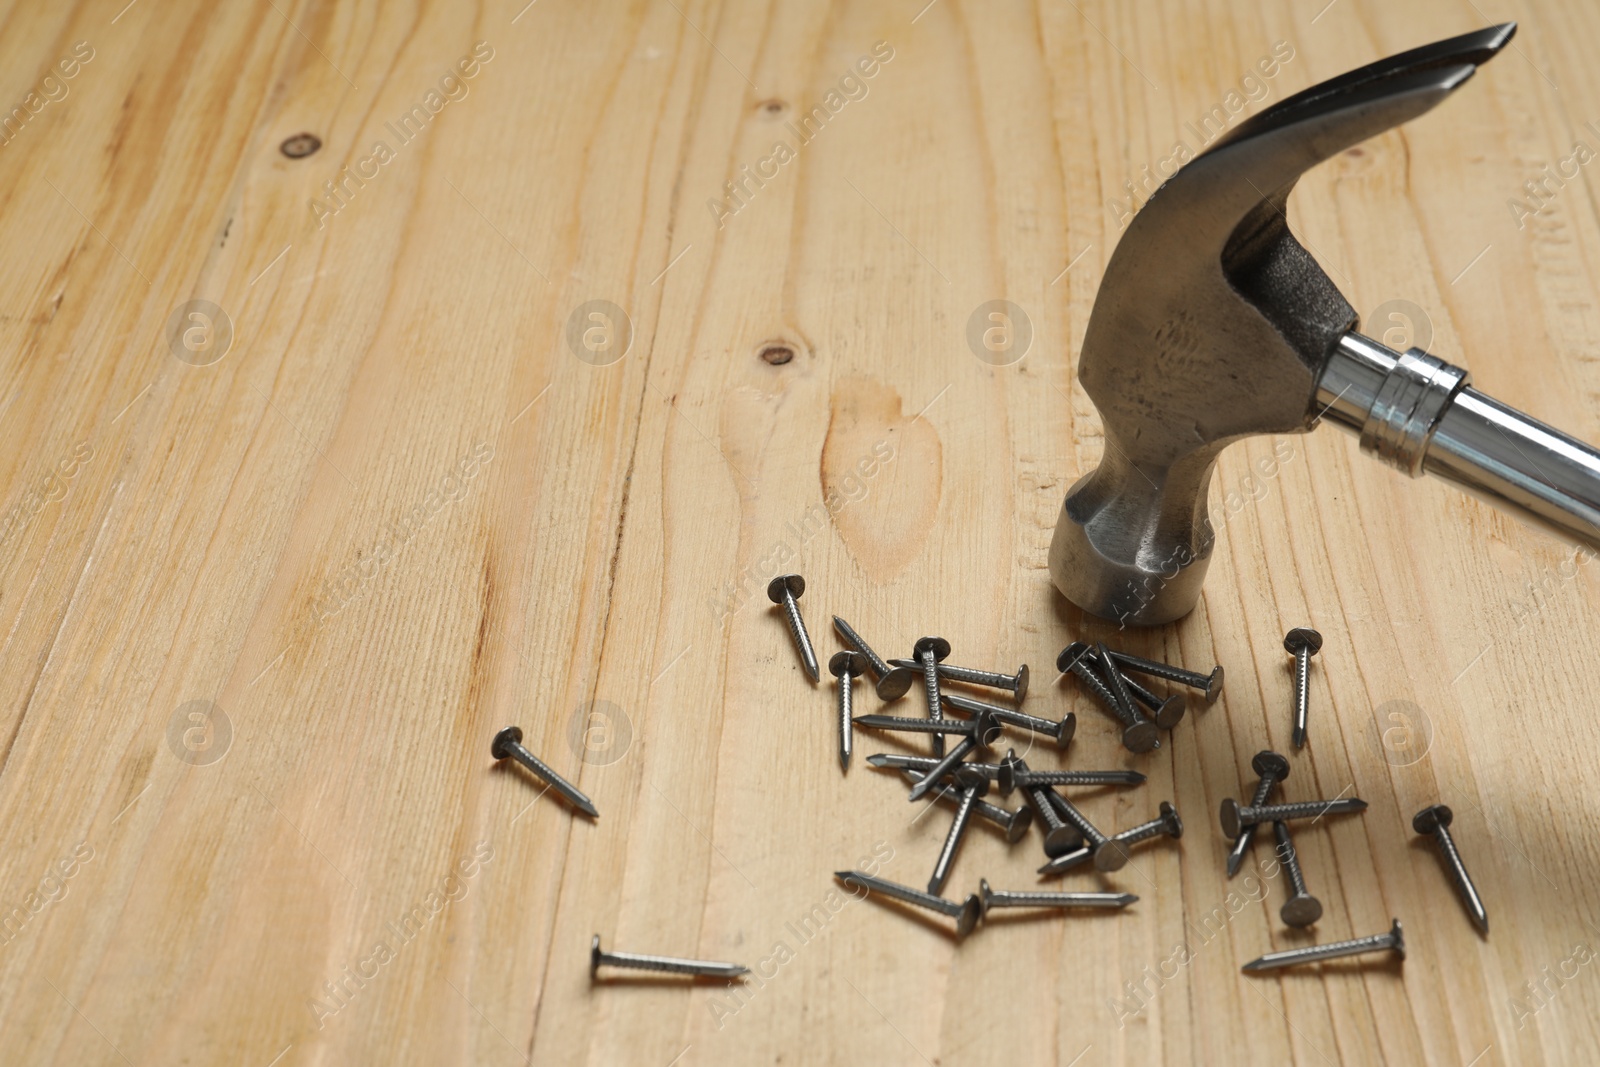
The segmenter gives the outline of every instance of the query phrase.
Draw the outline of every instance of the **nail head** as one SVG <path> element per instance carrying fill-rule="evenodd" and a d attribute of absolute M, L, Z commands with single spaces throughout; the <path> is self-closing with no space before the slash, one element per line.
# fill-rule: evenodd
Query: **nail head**
<path fill-rule="evenodd" d="M 1240 814 L 1240 806 L 1235 798 L 1226 798 L 1220 805 L 1220 821 L 1223 832 L 1229 838 L 1238 838 L 1243 830 Z"/>
<path fill-rule="evenodd" d="M 1311 628 L 1297 627 L 1288 631 L 1284 639 L 1284 648 L 1291 653 L 1298 653 L 1302 648 L 1314 655 L 1322 648 L 1323 639 L 1319 632 Z"/>
<path fill-rule="evenodd" d="M 804 592 L 806 587 L 804 577 L 798 574 L 785 574 L 773 578 L 767 588 L 767 595 L 772 602 L 782 604 L 785 590 L 797 600 Z"/>
<path fill-rule="evenodd" d="M 507 726 L 497 733 L 492 743 L 491 752 L 495 759 L 504 759 L 511 755 L 511 746 L 521 742 L 524 736 L 520 726 Z"/>
<path fill-rule="evenodd" d="M 1297 894 L 1284 903 L 1280 911 L 1280 919 L 1289 927 L 1300 928 L 1312 925 L 1320 919 L 1323 909 L 1319 900 L 1308 894 Z"/>
<path fill-rule="evenodd" d="M 1282 783 L 1290 774 L 1290 764 L 1286 757 L 1269 750 L 1264 750 L 1256 754 L 1252 760 L 1252 768 L 1259 777 L 1271 777 L 1276 781 Z"/>
<path fill-rule="evenodd" d="M 919 675 L 909 669 L 901 667 L 894 667 L 877 682 L 876 689 L 878 696 L 885 701 L 895 700 L 904 695 L 910 688 Z"/>
<path fill-rule="evenodd" d="M 1442 827 L 1447 827 L 1453 822 L 1453 811 L 1447 806 L 1440 803 L 1423 808 L 1413 817 L 1413 826 L 1415 831 L 1420 834 L 1432 834 Z"/>
<path fill-rule="evenodd" d="M 867 670 L 867 659 L 860 653 L 852 651 L 840 651 L 830 658 L 828 666 L 831 674 L 835 677 L 841 677 L 847 675 L 851 678 L 858 677 Z"/>

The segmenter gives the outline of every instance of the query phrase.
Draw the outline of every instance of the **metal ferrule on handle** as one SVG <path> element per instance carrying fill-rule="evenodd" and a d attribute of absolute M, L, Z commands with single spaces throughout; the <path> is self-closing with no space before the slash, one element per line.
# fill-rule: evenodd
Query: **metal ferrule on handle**
<path fill-rule="evenodd" d="M 1600 549 L 1600 451 L 1470 388 L 1468 373 L 1415 348 L 1401 353 L 1353 331 L 1341 337 L 1318 382 L 1315 405 L 1325 418 L 1360 437 L 1362 449 L 1413 477 L 1432 474 L 1575 543 Z"/>

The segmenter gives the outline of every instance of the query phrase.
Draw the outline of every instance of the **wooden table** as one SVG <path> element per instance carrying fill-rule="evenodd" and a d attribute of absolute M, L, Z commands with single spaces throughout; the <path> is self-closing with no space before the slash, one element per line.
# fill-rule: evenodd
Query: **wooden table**
<path fill-rule="evenodd" d="M 14 1064 L 636 1064 L 1593 1063 L 1600 1059 L 1600 762 L 1595 756 L 1597 570 L 1565 548 L 1436 482 L 1406 483 L 1336 431 L 1236 445 L 1221 458 L 1212 493 L 1220 540 L 1201 607 L 1177 626 L 1127 633 L 1066 608 L 1050 587 L 1045 554 L 1064 491 L 1103 448 L 1073 363 L 1102 271 L 1127 215 L 1183 145 L 1322 78 L 1486 21 L 1472 3 L 1335 3 L 795 4 L 204 4 L 13 5 L 0 35 L 4 225 L 0 733 L 0 1039 Z M 1440 110 L 1307 174 L 1290 206 L 1294 227 L 1377 333 L 1470 366 L 1484 390 L 1593 441 L 1600 384 L 1600 221 L 1587 162 L 1600 148 L 1600 18 L 1591 4 L 1526 4 L 1515 45 Z M 831 687 L 809 685 L 763 587 L 781 569 L 805 573 L 807 618 L 825 658 L 838 612 L 892 656 L 936 632 L 970 665 L 1036 669 L 1028 710 L 1081 717 L 1068 765 L 1145 769 L 1145 788 L 1083 792 L 1083 810 L 1104 829 L 1127 828 L 1173 800 L 1189 827 L 1104 881 L 1142 897 L 1127 913 L 993 922 L 958 946 L 943 923 L 844 895 L 831 872 L 860 864 L 921 885 L 949 823 L 861 759 L 896 742 L 861 734 L 848 776 L 836 765 Z M 1326 635 L 1312 674 L 1312 745 L 1295 756 L 1286 796 L 1361 795 L 1371 810 L 1298 831 L 1307 878 L 1327 910 L 1313 932 L 1282 927 L 1283 877 L 1224 878 L 1217 805 L 1252 788 L 1255 751 L 1290 748 L 1288 626 Z M 1108 721 L 1050 666 L 1074 637 L 1229 673 L 1223 700 L 1192 713 L 1152 757 L 1128 757 Z M 609 948 L 737 960 L 758 970 L 740 990 L 674 980 L 590 983 L 593 933 Z M 1411 955 L 1250 979 L 1238 967 L 1264 950 L 1379 931 L 1404 920 Z M 1476 936 L 1410 815 L 1443 799 L 1494 922 Z M 949 890 L 1032 886 L 1041 851 L 976 829 Z M 586 821 L 488 750 L 505 723 L 596 800 L 602 818 Z"/>

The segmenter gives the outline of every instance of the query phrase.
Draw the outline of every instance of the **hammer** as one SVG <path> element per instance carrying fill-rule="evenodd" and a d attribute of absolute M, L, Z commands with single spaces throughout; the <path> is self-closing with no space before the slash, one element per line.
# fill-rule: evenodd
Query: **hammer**
<path fill-rule="evenodd" d="M 1091 614 L 1129 624 L 1158 625 L 1184 617 L 1198 601 L 1214 542 L 1206 498 L 1217 455 L 1228 445 L 1251 435 L 1308 432 L 1324 418 L 1359 436 L 1362 449 L 1415 478 L 1429 472 L 1576 543 L 1600 548 L 1600 452 L 1473 389 L 1467 372 L 1417 348 L 1401 353 L 1355 331 L 1359 316 L 1286 225 L 1285 204 L 1300 175 L 1315 164 L 1437 106 L 1510 41 L 1517 25 L 1506 23 L 1410 50 L 1310 87 L 1245 121 L 1162 184 L 1131 222 L 1108 263 L 1083 340 L 1079 378 L 1103 419 L 1105 450 L 1100 466 L 1070 487 L 1054 533 L 1048 562 L 1054 584 L 1067 599 Z"/>

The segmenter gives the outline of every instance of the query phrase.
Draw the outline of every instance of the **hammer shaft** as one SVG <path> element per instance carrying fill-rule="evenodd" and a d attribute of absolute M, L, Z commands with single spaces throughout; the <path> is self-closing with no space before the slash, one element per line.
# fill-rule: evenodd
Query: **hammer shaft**
<path fill-rule="evenodd" d="M 1316 404 L 1328 420 L 1360 436 L 1363 448 L 1414 477 L 1429 473 L 1574 543 L 1600 549 L 1600 451 L 1468 387 L 1466 373 L 1416 350 L 1402 354 L 1353 331 L 1342 338 L 1319 380 Z"/>

